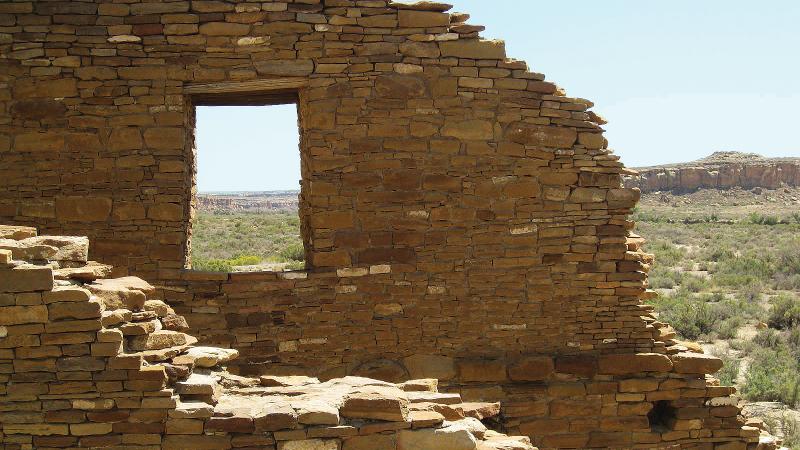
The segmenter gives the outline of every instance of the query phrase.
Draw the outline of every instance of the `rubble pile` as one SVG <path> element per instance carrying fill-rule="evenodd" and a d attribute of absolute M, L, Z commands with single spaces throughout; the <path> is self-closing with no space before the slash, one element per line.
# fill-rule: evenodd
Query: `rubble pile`
<path fill-rule="evenodd" d="M 239 355 L 236 350 L 196 346 L 185 319 L 161 300 L 153 299 L 154 287 L 137 277 L 104 278 L 110 267 L 88 261 L 88 240 L 84 237 L 38 237 L 34 228 L 0 226 L 0 435 L 0 448 L 117 448 L 210 449 L 245 448 L 292 450 L 337 450 L 341 449 L 408 450 L 535 450 L 527 437 L 510 437 L 490 429 L 481 422 L 499 415 L 500 403 L 465 403 L 458 394 L 439 393 L 435 379 L 416 380 L 395 384 L 355 376 L 321 382 L 316 378 L 263 376 L 258 379 L 230 375 L 223 367 Z"/>

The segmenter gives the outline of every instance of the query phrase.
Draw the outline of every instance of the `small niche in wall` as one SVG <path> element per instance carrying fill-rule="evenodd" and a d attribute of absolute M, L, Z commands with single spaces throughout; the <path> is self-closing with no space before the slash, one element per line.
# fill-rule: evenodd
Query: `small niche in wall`
<path fill-rule="evenodd" d="M 301 183 L 300 137 L 296 96 L 288 95 L 277 96 L 201 97 L 192 99 L 194 110 L 194 165 L 196 170 L 194 210 L 191 224 L 189 265 L 193 270 L 219 272 L 271 272 L 305 269 L 305 251 L 301 231 L 298 202 Z"/>

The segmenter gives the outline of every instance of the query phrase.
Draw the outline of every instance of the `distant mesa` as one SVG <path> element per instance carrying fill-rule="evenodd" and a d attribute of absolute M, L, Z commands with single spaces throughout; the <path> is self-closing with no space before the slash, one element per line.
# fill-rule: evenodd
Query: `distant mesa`
<path fill-rule="evenodd" d="M 200 212 L 247 212 L 256 213 L 290 211 L 297 211 L 299 191 L 268 191 L 264 192 L 250 192 L 198 193 L 196 207 Z"/>
<path fill-rule="evenodd" d="M 721 150 L 697 161 L 639 168 L 633 168 L 639 174 L 626 176 L 623 183 L 627 187 L 638 187 L 644 193 L 662 191 L 671 191 L 675 193 L 687 193 L 702 189 L 730 189 L 738 187 L 745 189 L 759 188 L 774 189 L 800 186 L 800 158 L 785 157 L 781 158 L 767 158 L 757 154 Z"/>

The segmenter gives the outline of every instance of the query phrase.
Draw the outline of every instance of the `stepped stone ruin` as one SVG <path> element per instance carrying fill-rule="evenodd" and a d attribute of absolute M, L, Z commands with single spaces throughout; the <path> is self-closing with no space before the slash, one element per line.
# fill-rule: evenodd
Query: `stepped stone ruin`
<path fill-rule="evenodd" d="M 671 191 L 677 193 L 686 193 L 704 189 L 727 189 L 739 187 L 746 189 L 758 188 L 773 189 L 784 187 L 800 187 L 800 158 L 765 158 L 759 155 L 736 152 L 716 152 L 707 157 L 694 162 L 636 169 L 637 174 L 624 176 L 624 186 L 632 188 L 638 188 L 644 193 L 663 191 Z"/>
<path fill-rule="evenodd" d="M 3 448 L 147 448 L 410 449 L 528 449 L 584 448 L 737 450 L 774 448 L 741 414 L 733 390 L 712 378 L 722 361 L 688 350 L 642 301 L 650 296 L 646 277 L 652 261 L 629 218 L 640 191 L 622 187 L 622 175 L 629 173 L 609 150 L 591 101 L 571 97 L 521 61 L 507 58 L 503 42 L 481 39 L 483 27 L 467 23 L 469 16 L 439 2 L 404 4 L 381 0 L 188 1 L 0 1 L 0 223 L 36 227 L 43 233 L 87 238 L 36 237 L 31 229 L 10 227 L 3 232 L 0 283 L 0 442 Z M 260 105 L 296 102 L 299 114 L 302 179 L 299 212 L 308 268 L 293 272 L 238 274 L 201 273 L 188 268 L 195 197 L 194 110 L 197 105 Z"/>
<path fill-rule="evenodd" d="M 219 367 L 239 356 L 236 350 L 194 346 L 198 339 L 186 334 L 187 322 L 163 301 L 152 299 L 155 288 L 137 277 L 101 278 L 110 267 L 86 261 L 88 239 L 68 237 L 35 238 L 35 229 L 24 227 L 0 227 L 3 242 L 0 256 L 0 378 L 4 382 L 0 390 L 0 442 L 3 449 L 46 448 L 276 449 L 285 450 L 393 449 L 432 449 L 534 450 L 528 437 L 509 437 L 488 428 L 482 422 L 499 416 L 499 403 L 464 403 L 459 394 L 438 393 L 436 379 L 412 380 L 398 384 L 350 376 L 325 382 L 302 376 L 247 378 L 230 374 Z"/>

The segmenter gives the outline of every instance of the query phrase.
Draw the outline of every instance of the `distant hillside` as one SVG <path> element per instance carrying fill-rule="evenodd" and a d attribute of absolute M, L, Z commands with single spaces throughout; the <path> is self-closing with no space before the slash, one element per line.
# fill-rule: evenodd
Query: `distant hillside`
<path fill-rule="evenodd" d="M 639 168 L 634 168 L 639 174 L 627 176 L 624 181 L 626 187 L 638 187 L 645 193 L 659 191 L 671 191 L 677 193 L 691 192 L 704 188 L 727 189 L 737 187 L 748 189 L 759 187 L 770 189 L 775 189 L 784 186 L 800 186 L 800 158 L 766 158 L 758 154 L 734 152 L 716 152 L 705 158 L 691 162 Z"/>
<path fill-rule="evenodd" d="M 296 211 L 298 207 L 298 199 L 299 191 L 275 191 L 273 192 L 248 192 L 226 193 L 198 193 L 197 198 L 197 207 L 199 211 L 220 213 L 245 212 L 260 213 L 278 211 Z"/>

